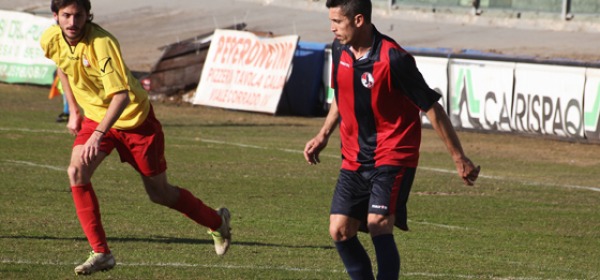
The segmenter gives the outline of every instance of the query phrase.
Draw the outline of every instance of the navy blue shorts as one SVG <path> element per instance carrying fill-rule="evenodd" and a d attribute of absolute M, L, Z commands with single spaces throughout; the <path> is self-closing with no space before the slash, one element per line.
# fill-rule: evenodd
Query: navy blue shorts
<path fill-rule="evenodd" d="M 402 230 L 408 230 L 407 221 L 407 210 L 406 206 L 413 181 L 415 176 L 416 168 L 411 168 L 396 166 L 382 166 L 371 170 L 361 171 L 351 171 L 343 169 L 340 172 L 334 193 L 331 205 L 330 214 L 341 214 L 361 221 L 360 231 L 367 232 L 366 222 L 369 213 L 383 215 L 396 214 L 395 225 Z"/>

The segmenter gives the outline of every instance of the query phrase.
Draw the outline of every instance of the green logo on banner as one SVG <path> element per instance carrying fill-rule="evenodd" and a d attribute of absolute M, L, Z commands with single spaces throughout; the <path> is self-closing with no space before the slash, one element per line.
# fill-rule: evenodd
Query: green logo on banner
<path fill-rule="evenodd" d="M 596 128 L 600 119 L 600 82 L 598 85 L 597 95 L 596 93 L 595 99 L 593 103 L 592 110 L 588 112 L 584 112 L 584 118 L 585 126 L 594 129 Z"/>
<path fill-rule="evenodd" d="M 458 127 L 468 127 L 478 129 L 482 128 L 482 126 L 479 118 L 482 117 L 480 113 L 480 100 L 477 99 L 473 86 L 473 82 L 470 69 L 459 69 L 458 76 L 454 87 L 454 91 L 450 97 L 450 112 L 452 123 Z M 469 126 L 462 122 L 463 110 L 466 106 L 466 116 L 470 126 Z"/>
<path fill-rule="evenodd" d="M 460 111 L 462 103 L 465 102 L 467 103 L 467 109 L 469 113 L 478 114 L 480 113 L 480 101 L 475 98 L 475 93 L 473 89 L 471 73 L 470 69 L 466 69 L 462 68 L 459 72 L 455 85 L 454 89 L 454 93 L 451 97 L 451 111 L 458 112 Z"/>

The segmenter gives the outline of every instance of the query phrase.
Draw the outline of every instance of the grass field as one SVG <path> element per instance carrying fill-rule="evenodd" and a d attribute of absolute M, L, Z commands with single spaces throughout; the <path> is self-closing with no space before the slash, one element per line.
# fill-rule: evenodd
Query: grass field
<path fill-rule="evenodd" d="M 340 164 L 337 134 L 322 155 L 322 165 L 308 166 L 300 155 L 305 142 L 319 130 L 323 118 L 278 117 L 185 105 L 155 104 L 155 110 L 164 127 L 170 181 L 190 190 L 212 207 L 226 206 L 231 209 L 234 244 L 226 256 L 220 258 L 214 254 L 212 241 L 205 231 L 177 212 L 148 202 L 138 175 L 128 165 L 120 163 L 116 152 L 97 171 L 93 181 L 99 198 L 108 239 L 118 263 L 114 270 L 93 275 L 91 279 L 348 279 L 328 234 L 328 207 Z M 401 254 L 403 279 L 600 279 L 600 146 L 495 134 L 459 133 L 468 156 L 483 167 L 476 187 L 465 187 L 455 173 L 449 156 L 433 131 L 424 129 L 421 163 L 409 202 L 409 232 L 396 232 L 396 240 Z M 47 88 L 0 84 L 0 279 L 73 279 L 73 267 L 85 259 L 90 249 L 76 218 L 66 174 L 72 139 L 61 124 L 53 122 L 62 107 L 60 99 L 47 100 Z M 360 234 L 360 238 L 373 256 L 368 236 Z"/>

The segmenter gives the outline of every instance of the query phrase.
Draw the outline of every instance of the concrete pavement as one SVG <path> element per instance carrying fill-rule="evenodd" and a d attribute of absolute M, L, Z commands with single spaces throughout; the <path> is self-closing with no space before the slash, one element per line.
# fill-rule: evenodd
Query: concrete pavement
<path fill-rule="evenodd" d="M 92 9 L 94 20 L 119 38 L 126 61 L 132 70 L 148 71 L 160 55 L 159 47 L 211 31 L 216 27 L 223 27 L 244 21 L 250 30 L 261 31 L 270 31 L 277 35 L 298 34 L 302 41 L 329 43 L 333 37 L 330 31 L 324 0 L 223 0 L 219 1 L 203 0 L 92 0 Z M 467 49 L 511 55 L 544 58 L 564 58 L 582 61 L 600 61 L 600 27 L 597 23 L 591 22 L 564 21 L 548 19 L 518 19 L 484 15 L 477 17 L 466 14 L 436 13 L 412 10 L 379 10 L 374 11 L 373 20 L 380 31 L 396 39 L 401 45 L 409 47 Z M 13 0 L 0 2 L 0 10 L 26 10 L 50 17 L 48 0 Z"/>

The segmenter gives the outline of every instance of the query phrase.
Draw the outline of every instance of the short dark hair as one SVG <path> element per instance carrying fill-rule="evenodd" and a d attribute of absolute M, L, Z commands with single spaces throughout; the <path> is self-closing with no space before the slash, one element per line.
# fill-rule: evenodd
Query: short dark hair
<path fill-rule="evenodd" d="M 370 0 L 326 0 L 326 8 L 333 8 L 340 7 L 343 14 L 347 17 L 352 18 L 361 13 L 364 17 L 366 22 L 369 23 L 371 22 L 372 5 Z"/>
<path fill-rule="evenodd" d="M 59 10 L 65 7 L 74 3 L 83 8 L 84 8 L 89 17 L 88 21 L 92 20 L 93 16 L 90 11 L 91 11 L 91 4 L 90 0 L 51 0 L 51 11 L 54 13 L 58 13 Z"/>

